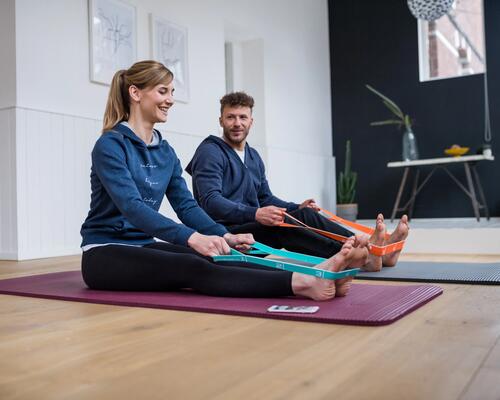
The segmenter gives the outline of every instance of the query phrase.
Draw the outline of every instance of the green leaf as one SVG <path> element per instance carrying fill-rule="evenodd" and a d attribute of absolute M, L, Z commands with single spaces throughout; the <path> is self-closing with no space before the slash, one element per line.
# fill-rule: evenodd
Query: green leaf
<path fill-rule="evenodd" d="M 401 114 L 401 118 L 403 118 L 403 114 L 402 112 L 395 102 L 390 99 L 369 85 L 367 83 L 365 86 L 371 91 L 380 97 L 386 102 L 390 104 L 391 104 L 394 109 L 399 110 L 400 114 Z"/>
<path fill-rule="evenodd" d="M 403 124 L 403 122 L 399 120 L 384 120 L 386 121 L 381 121 L 371 122 L 370 125 L 373 126 L 377 126 L 390 125 L 394 124 L 401 125 Z"/>
<path fill-rule="evenodd" d="M 386 101 L 383 101 L 384 105 L 394 114 L 400 118 L 403 119 L 404 117 L 403 113 L 399 107 L 396 107 L 396 108 L 390 103 Z"/>

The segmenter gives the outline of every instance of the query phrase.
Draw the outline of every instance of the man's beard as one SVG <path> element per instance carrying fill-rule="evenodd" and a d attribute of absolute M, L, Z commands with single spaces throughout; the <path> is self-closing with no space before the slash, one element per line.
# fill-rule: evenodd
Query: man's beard
<path fill-rule="evenodd" d="M 230 130 L 225 128 L 223 130 L 223 135 L 225 140 L 229 143 L 235 145 L 239 145 L 245 140 L 248 135 L 249 131 L 248 129 L 244 131 L 241 137 L 242 138 L 234 139 L 231 136 Z"/>

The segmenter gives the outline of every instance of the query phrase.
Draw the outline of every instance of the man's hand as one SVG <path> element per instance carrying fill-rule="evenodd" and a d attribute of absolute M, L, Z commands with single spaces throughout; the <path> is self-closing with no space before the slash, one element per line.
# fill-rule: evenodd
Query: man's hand
<path fill-rule="evenodd" d="M 212 256 L 230 254 L 230 248 L 228 244 L 224 238 L 217 236 L 209 236 L 205 235 L 195 232 L 189 238 L 187 243 L 189 247 L 190 247 L 202 255 L 212 257 Z"/>
<path fill-rule="evenodd" d="M 316 203 L 314 199 L 308 199 L 304 201 L 299 205 L 299 209 L 307 208 L 311 208 L 315 211 L 320 211 L 320 209 L 318 205 Z"/>
<path fill-rule="evenodd" d="M 271 226 L 276 226 L 284 222 L 284 214 L 287 210 L 285 208 L 281 208 L 274 206 L 265 206 L 267 207 L 258 208 L 256 214 L 255 218 L 257 222 L 261 223 L 262 225 Z"/>
<path fill-rule="evenodd" d="M 229 246 L 241 251 L 249 250 L 255 242 L 254 238 L 252 234 L 236 234 L 226 233 L 223 237 Z"/>

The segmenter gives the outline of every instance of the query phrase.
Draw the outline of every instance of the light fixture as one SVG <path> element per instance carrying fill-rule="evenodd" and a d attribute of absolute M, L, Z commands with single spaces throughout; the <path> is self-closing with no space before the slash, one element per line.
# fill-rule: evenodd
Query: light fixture
<path fill-rule="evenodd" d="M 412 14 L 418 19 L 429 21 L 433 21 L 438 19 L 447 14 L 450 10 L 455 0 L 407 0 L 408 6 Z"/>

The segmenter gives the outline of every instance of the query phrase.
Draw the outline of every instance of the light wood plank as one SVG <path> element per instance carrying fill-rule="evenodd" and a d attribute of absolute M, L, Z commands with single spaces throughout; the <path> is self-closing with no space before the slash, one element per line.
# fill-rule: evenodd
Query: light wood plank
<path fill-rule="evenodd" d="M 465 400 L 472 400 L 477 399 L 479 393 L 482 400 L 496 400 L 500 399 L 500 386 L 499 382 L 500 374 L 500 340 L 497 340 L 496 344 L 489 354 L 485 361 L 464 392 L 460 399 Z"/>

